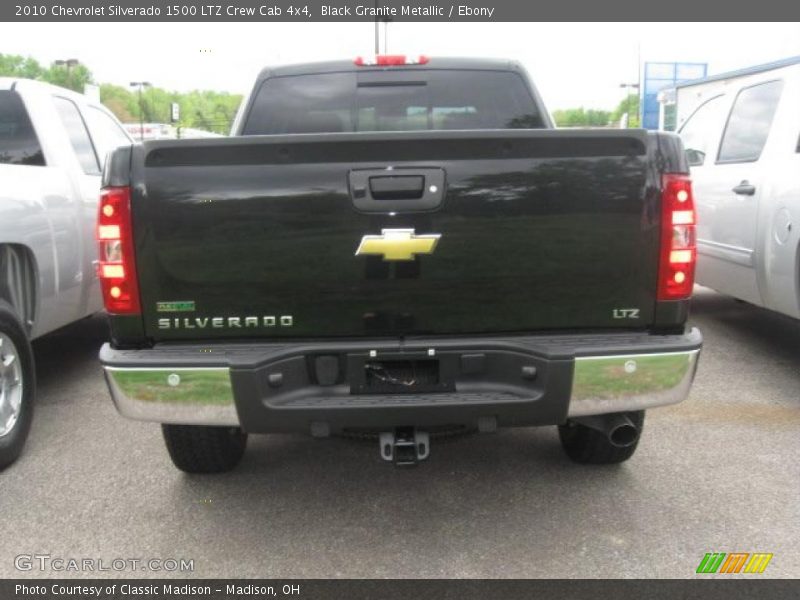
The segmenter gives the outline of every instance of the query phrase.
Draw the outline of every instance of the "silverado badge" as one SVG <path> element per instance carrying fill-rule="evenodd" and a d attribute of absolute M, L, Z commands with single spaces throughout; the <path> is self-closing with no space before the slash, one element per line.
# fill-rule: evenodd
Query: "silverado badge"
<path fill-rule="evenodd" d="M 381 255 L 385 261 L 407 261 L 414 260 L 416 254 L 432 254 L 436 247 L 441 236 L 440 234 L 432 234 L 416 235 L 414 229 L 383 229 L 381 235 L 364 235 L 355 255 Z"/>

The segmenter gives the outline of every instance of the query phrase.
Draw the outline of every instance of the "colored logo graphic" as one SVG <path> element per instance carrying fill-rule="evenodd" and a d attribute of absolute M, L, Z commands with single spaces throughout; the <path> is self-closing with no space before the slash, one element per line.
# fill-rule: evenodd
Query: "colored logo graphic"
<path fill-rule="evenodd" d="M 383 229 L 381 235 L 364 235 L 355 255 L 381 255 L 385 261 L 411 261 L 419 254 L 433 254 L 441 235 L 435 234 L 416 235 L 414 229 Z"/>
<path fill-rule="evenodd" d="M 751 573 L 763 573 L 773 556 L 773 553 L 706 553 L 696 570 L 696 573 L 707 574 L 724 574 Z"/>

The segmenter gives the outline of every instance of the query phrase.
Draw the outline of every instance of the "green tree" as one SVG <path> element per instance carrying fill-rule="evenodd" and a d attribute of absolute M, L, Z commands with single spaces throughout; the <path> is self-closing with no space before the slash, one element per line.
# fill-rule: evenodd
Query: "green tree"
<path fill-rule="evenodd" d="M 608 126 L 611 119 L 611 115 L 610 111 L 591 109 L 585 109 L 581 107 L 579 108 L 564 109 L 554 111 L 553 116 L 556 122 L 559 127 L 603 127 Z"/>
<path fill-rule="evenodd" d="M 82 93 L 86 84 L 94 82 L 91 72 L 85 65 L 79 64 L 73 66 L 52 64 L 46 68 L 33 58 L 16 55 L 0 54 L 0 76 L 16 77 L 43 81 Z"/>
<path fill-rule="evenodd" d="M 179 126 L 197 128 L 227 135 L 242 98 L 238 95 L 222 92 L 194 90 L 185 94 L 156 87 L 150 87 L 143 90 L 140 104 L 138 90 L 110 84 L 100 84 L 100 100 L 123 122 L 129 123 L 138 121 L 166 123 L 170 120 L 172 102 L 178 103 L 181 117 Z M 47 69 L 33 58 L 0 53 L 0 75 L 40 80 L 83 93 L 86 83 L 93 83 L 93 77 L 88 67 L 82 64 L 70 66 L 51 64 Z"/>
<path fill-rule="evenodd" d="M 50 68 L 44 71 L 42 78 L 46 82 L 82 93 L 86 85 L 94 82 L 91 72 L 85 65 L 79 64 L 73 66 L 63 65 L 57 65 L 53 63 Z"/>
<path fill-rule="evenodd" d="M 115 114 L 120 121 L 125 122 L 133 122 L 138 120 L 138 102 L 136 96 L 127 88 L 120 86 L 109 84 L 100 84 L 100 101 Z"/>
<path fill-rule="evenodd" d="M 638 93 L 629 94 L 629 95 L 624 99 L 622 100 L 614 111 L 612 117 L 615 122 L 619 122 L 622 117 L 625 113 L 629 114 L 628 128 L 636 128 L 640 127 L 639 112 L 639 97 Z"/>
<path fill-rule="evenodd" d="M 0 76 L 27 78 L 30 79 L 40 79 L 44 72 L 43 67 L 34 59 L 16 55 L 0 54 Z"/>
<path fill-rule="evenodd" d="M 123 122 L 136 122 L 140 121 L 165 123 L 170 121 L 172 103 L 178 103 L 180 112 L 180 126 L 196 128 L 223 134 L 228 133 L 241 100 L 240 95 L 211 91 L 193 91 L 185 93 L 170 91 L 156 87 L 150 87 L 143 90 L 140 103 L 138 90 L 103 83 L 100 87 L 101 102 L 105 105 Z"/>

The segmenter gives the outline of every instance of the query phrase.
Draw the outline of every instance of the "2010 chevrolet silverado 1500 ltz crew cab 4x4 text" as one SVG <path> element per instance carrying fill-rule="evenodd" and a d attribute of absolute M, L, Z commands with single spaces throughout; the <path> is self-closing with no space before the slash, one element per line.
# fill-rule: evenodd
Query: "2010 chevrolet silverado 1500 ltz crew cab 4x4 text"
<path fill-rule="evenodd" d="M 132 142 L 112 113 L 97 101 L 63 88 L 41 82 L 16 78 L 0 78 L 0 469 L 11 464 L 21 453 L 31 423 L 36 384 L 31 340 L 101 310 L 102 302 L 93 262 L 97 257 L 94 231 L 103 162 L 107 153 L 118 145 L 130 146 Z"/>
<path fill-rule="evenodd" d="M 557 425 L 566 454 L 580 463 L 622 462 L 634 453 L 647 408 L 679 402 L 688 395 L 701 345 L 700 332 L 685 328 L 695 260 L 693 199 L 684 152 L 678 136 L 637 130 L 557 131 L 522 68 L 509 61 L 387 57 L 264 69 L 236 118 L 232 139 L 148 142 L 114 151 L 106 169 L 98 225 L 103 289 L 113 337 L 100 354 L 114 402 L 124 416 L 163 423 L 165 442 L 175 465 L 188 472 L 224 471 L 238 464 L 249 433 L 306 432 L 316 437 L 353 433 L 375 434 L 382 458 L 404 464 L 427 458 L 433 433 L 461 429 L 489 432 L 507 426 Z"/>

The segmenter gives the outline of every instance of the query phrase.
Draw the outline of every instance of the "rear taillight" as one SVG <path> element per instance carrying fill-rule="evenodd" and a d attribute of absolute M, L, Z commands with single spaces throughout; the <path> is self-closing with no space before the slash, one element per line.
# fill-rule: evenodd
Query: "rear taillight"
<path fill-rule="evenodd" d="M 109 187 L 101 191 L 98 212 L 96 235 L 98 246 L 98 276 L 100 280 L 106 310 L 113 314 L 140 314 L 140 306 L 138 285 L 134 257 L 130 207 L 130 189 L 126 187 Z"/>
<path fill-rule="evenodd" d="M 358 66 L 391 66 L 414 65 L 423 65 L 428 63 L 429 59 L 423 55 L 416 57 L 408 57 L 404 55 L 378 55 L 372 58 L 358 57 L 354 60 L 354 64 Z"/>
<path fill-rule="evenodd" d="M 696 258 L 696 233 L 695 228 L 696 218 L 690 177 L 683 174 L 663 174 L 662 179 L 662 214 L 661 247 L 657 297 L 659 301 L 688 299 L 693 289 Z"/>

